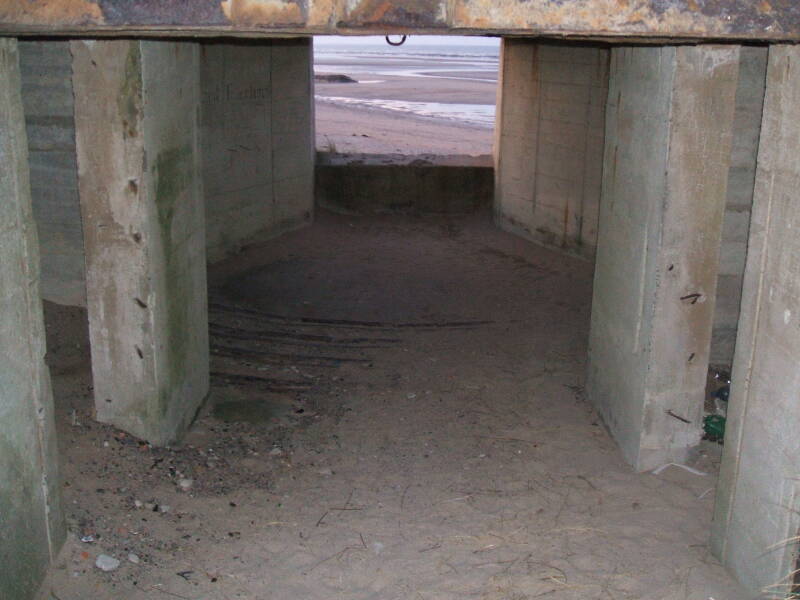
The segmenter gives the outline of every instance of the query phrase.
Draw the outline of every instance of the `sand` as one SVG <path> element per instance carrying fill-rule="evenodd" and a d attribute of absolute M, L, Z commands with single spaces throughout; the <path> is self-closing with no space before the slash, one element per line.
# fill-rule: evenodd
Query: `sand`
<path fill-rule="evenodd" d="M 93 420 L 84 311 L 47 305 L 49 359 L 53 372 L 69 538 L 44 589 L 42 600 L 125 599 L 257 600 L 562 599 L 743 600 L 747 597 L 709 553 L 708 540 L 720 446 L 704 442 L 694 466 L 709 474 L 702 477 L 671 467 L 659 475 L 633 473 L 585 400 L 583 387 L 592 275 L 589 264 L 539 248 L 495 229 L 488 214 L 454 218 L 343 217 L 319 212 L 316 225 L 256 247 L 210 271 L 213 390 L 208 404 L 180 447 L 160 450 Z M 101 552 L 123 561 L 119 569 L 105 574 L 92 565 Z M 192 479 L 191 489 L 181 492 L 180 479 Z"/>
<path fill-rule="evenodd" d="M 359 75 L 362 81 L 381 81 L 381 83 L 335 84 L 316 84 L 316 93 L 319 98 L 316 107 L 316 137 L 318 150 L 342 153 L 402 154 L 411 155 L 430 153 L 444 155 L 488 155 L 492 153 L 493 129 L 460 123 L 456 121 L 408 115 L 377 108 L 355 108 L 326 101 L 327 97 L 374 98 L 420 102 L 435 102 L 475 104 L 491 104 L 495 103 L 496 85 L 485 82 L 443 79 L 390 77 L 368 73 Z"/>

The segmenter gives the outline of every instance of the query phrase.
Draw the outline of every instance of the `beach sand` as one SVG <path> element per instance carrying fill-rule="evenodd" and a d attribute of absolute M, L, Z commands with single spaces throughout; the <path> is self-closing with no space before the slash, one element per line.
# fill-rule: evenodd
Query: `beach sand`
<path fill-rule="evenodd" d="M 381 99 L 393 101 L 430 102 L 453 104 L 495 104 L 496 83 L 472 80 L 416 77 L 396 77 L 361 72 L 355 77 L 360 81 L 378 81 L 374 83 L 316 83 L 316 131 L 317 149 L 325 152 L 417 155 L 421 154 L 489 156 L 493 151 L 493 127 L 469 124 L 452 119 L 421 116 L 382 108 L 346 105 L 331 98 Z"/>

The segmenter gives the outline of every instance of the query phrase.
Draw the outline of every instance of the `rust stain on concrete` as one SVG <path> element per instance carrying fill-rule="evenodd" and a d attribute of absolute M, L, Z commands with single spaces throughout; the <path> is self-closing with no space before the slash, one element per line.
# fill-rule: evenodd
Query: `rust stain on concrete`
<path fill-rule="evenodd" d="M 341 13 L 338 0 L 308 0 L 308 17 L 307 22 L 310 27 L 331 27 L 335 24 L 339 14 Z"/>
<path fill-rule="evenodd" d="M 41 0 L 0 0 L 0 23 L 14 23 L 25 25 L 46 23 L 74 25 L 103 24 L 104 20 L 102 12 L 99 5 L 89 0 L 60 0 L 56 2 Z"/>
<path fill-rule="evenodd" d="M 796 0 L 0 0 L 0 32 L 13 35 L 17 31 L 47 33 L 66 31 L 73 33 L 111 32 L 121 36 L 131 29 L 141 34 L 178 35 L 200 31 L 252 31 L 300 34 L 349 32 L 382 34 L 387 32 L 420 31 L 478 34 L 483 33 L 607 38 L 618 37 L 693 39 L 728 39 L 732 37 L 760 40 L 800 40 L 800 3 Z"/>
<path fill-rule="evenodd" d="M 418 28 L 423 27 L 446 27 L 447 14 L 446 5 L 443 0 L 359 0 L 353 7 L 349 9 L 341 25 L 349 27 L 384 25 L 398 27 Z"/>
<path fill-rule="evenodd" d="M 296 1 L 272 0 L 223 0 L 220 5 L 225 16 L 235 25 L 287 26 L 305 24 L 305 19 L 302 7 Z"/>
<path fill-rule="evenodd" d="M 761 30 L 772 34 L 797 28 L 800 17 L 799 6 L 788 4 L 780 9 L 781 20 L 771 18 L 775 13 L 773 3 L 786 0 L 763 0 L 751 3 L 716 0 L 538 0 L 453 0 L 451 26 L 461 28 L 497 28 L 505 30 L 536 30 L 546 32 L 563 32 L 587 33 L 646 34 L 714 36 L 745 33 Z"/>

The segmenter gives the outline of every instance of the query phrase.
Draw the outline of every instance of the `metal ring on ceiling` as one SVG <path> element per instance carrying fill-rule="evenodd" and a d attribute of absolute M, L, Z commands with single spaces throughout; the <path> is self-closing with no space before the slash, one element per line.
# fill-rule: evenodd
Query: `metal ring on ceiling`
<path fill-rule="evenodd" d="M 399 42 L 394 42 L 391 40 L 389 35 L 386 35 L 385 38 L 387 43 L 392 46 L 400 46 L 404 44 L 407 38 L 407 35 L 403 34 Z"/>

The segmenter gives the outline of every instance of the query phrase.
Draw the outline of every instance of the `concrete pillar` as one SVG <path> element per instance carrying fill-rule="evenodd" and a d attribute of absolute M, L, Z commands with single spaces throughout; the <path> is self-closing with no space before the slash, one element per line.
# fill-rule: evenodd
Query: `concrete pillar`
<path fill-rule="evenodd" d="M 691 448 L 699 442 L 714 306 L 719 246 L 730 154 L 739 51 L 737 46 L 618 48 L 612 50 L 602 195 L 591 323 L 587 393 L 620 446 L 624 456 L 637 470 L 647 470 L 669 461 L 685 461 Z"/>
<path fill-rule="evenodd" d="M 45 337 L 39 282 L 39 258 L 36 228 L 32 213 L 29 178 L 27 141 L 21 97 L 18 52 L 16 39 L 0 39 L 0 283 L 0 439 L 0 598 L 24 600 L 34 596 L 46 569 L 63 543 L 65 530 L 59 497 L 58 457 L 53 416 L 53 402 L 48 369 L 44 363 Z"/>
<path fill-rule="evenodd" d="M 797 158 L 800 151 L 800 46 L 770 46 L 755 189 L 724 450 L 712 531 L 712 549 L 754 596 L 766 589 L 776 597 L 789 597 L 800 532 L 800 401 L 800 302 L 800 163 Z"/>
<path fill-rule="evenodd" d="M 538 142 L 538 118 L 540 102 L 539 55 L 540 45 L 530 40 L 503 38 L 501 48 L 499 75 L 497 92 L 494 159 L 495 163 L 495 180 L 494 209 L 496 222 L 505 228 L 530 221 L 532 216 Z"/>
<path fill-rule="evenodd" d="M 233 42 L 202 44 L 201 49 L 202 123 L 203 171 L 206 210 L 208 258 L 213 262 L 239 250 L 243 245 L 274 236 L 311 222 L 314 202 L 314 138 L 313 55 L 310 37 L 294 39 L 239 43 Z"/>
<path fill-rule="evenodd" d="M 77 41 L 71 43 L 80 195 L 85 237 L 87 299 L 97 420 L 113 424 L 155 444 L 166 444 L 180 436 L 194 416 L 209 388 L 209 370 L 204 213 L 199 168 L 198 135 L 199 95 L 199 48 L 197 44 L 141 41 Z"/>
<path fill-rule="evenodd" d="M 500 227 L 538 243 L 558 247 L 588 258 L 594 257 L 601 184 L 605 111 L 607 93 L 609 51 L 604 48 L 546 43 L 522 39 L 503 39 L 495 134 L 495 217 Z"/>

